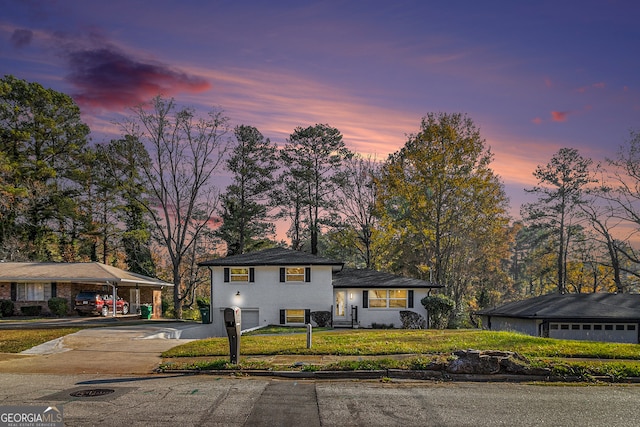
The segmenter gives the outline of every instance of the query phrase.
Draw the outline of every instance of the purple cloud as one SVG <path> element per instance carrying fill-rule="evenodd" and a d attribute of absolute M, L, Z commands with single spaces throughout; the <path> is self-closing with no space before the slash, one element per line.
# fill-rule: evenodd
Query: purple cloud
<path fill-rule="evenodd" d="M 134 106 L 146 101 L 157 95 L 170 96 L 178 92 L 188 92 L 195 93 L 202 92 L 210 88 L 210 83 L 204 79 L 169 67 L 163 64 L 139 61 L 126 55 L 111 47 L 99 47 L 94 49 L 76 50 L 66 53 L 71 71 L 66 79 L 80 91 L 72 96 L 80 106 L 89 108 L 115 110 Z"/>
<path fill-rule="evenodd" d="M 18 29 L 13 32 L 11 36 L 10 41 L 14 47 L 18 48 L 22 48 L 27 46 L 31 43 L 33 36 L 33 32 L 30 30 L 22 29 Z"/>

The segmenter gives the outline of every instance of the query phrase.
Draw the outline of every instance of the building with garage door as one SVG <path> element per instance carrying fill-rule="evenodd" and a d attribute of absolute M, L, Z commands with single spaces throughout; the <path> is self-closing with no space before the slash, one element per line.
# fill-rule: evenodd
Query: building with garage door
<path fill-rule="evenodd" d="M 212 334 L 220 337 L 226 334 L 223 322 L 224 308 L 236 306 L 241 309 L 242 330 L 277 324 L 296 326 L 308 324 L 316 325 L 317 314 L 325 313 L 332 326 L 353 327 L 371 327 L 375 325 L 401 327 L 402 323 L 401 316 L 426 319 L 428 314 L 420 302 L 431 290 L 442 286 L 421 280 L 368 270 L 355 270 L 343 268 L 343 262 L 329 259 L 298 251 L 281 248 L 274 248 L 261 251 L 209 260 L 198 264 L 211 270 L 211 302 Z"/>
<path fill-rule="evenodd" d="M 475 314 L 481 316 L 483 329 L 492 330 L 506 330 L 520 332 L 535 336 L 565 339 L 628 343 L 640 343 L 640 294 L 591 293 L 587 294 L 560 294 L 556 293 L 509 303 L 490 309 L 481 310 Z"/>

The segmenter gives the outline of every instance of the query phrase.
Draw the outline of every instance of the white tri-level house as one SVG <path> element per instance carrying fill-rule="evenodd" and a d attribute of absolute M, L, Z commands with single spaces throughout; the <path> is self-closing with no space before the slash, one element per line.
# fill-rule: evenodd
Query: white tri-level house
<path fill-rule="evenodd" d="M 241 309 L 242 330 L 274 324 L 293 325 L 316 324 L 314 312 L 328 315 L 333 326 L 370 328 L 379 325 L 402 327 L 400 312 L 409 311 L 427 320 L 427 312 L 419 301 L 433 289 L 443 286 L 421 280 L 402 277 L 370 270 L 344 269 L 344 263 L 298 251 L 277 248 L 210 260 L 198 264 L 211 270 L 211 300 L 212 334 L 217 337 L 226 335 L 223 319 L 224 308 L 236 306 Z"/>

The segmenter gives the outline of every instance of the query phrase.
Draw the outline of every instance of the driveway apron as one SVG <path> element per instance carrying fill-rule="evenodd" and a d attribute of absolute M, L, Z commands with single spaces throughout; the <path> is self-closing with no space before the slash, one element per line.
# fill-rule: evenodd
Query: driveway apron
<path fill-rule="evenodd" d="M 191 340 L 183 339 L 166 339 L 167 331 L 171 334 L 173 328 L 139 325 L 141 326 L 126 326 L 85 329 L 42 345 L 17 355 L 0 355 L 0 373 L 100 374 L 124 375 L 131 374 L 151 374 L 161 361 L 161 352 Z"/>

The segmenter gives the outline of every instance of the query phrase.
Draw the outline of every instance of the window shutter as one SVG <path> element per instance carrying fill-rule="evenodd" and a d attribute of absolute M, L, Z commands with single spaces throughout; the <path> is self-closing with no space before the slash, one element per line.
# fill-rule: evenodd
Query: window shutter
<path fill-rule="evenodd" d="M 414 290 L 409 290 L 408 293 L 408 308 L 414 308 Z"/>
<path fill-rule="evenodd" d="M 252 266 L 250 269 L 249 267 L 249 282 L 255 282 L 255 270 Z"/>
<path fill-rule="evenodd" d="M 311 282 L 311 267 L 306 267 L 305 270 L 305 282 Z"/>
<path fill-rule="evenodd" d="M 17 301 L 17 283 L 13 282 L 11 284 L 11 300 L 13 301 Z"/>
<path fill-rule="evenodd" d="M 368 290 L 363 290 L 363 302 L 362 304 L 363 308 L 368 308 Z"/>
<path fill-rule="evenodd" d="M 310 315 L 311 311 L 310 309 L 305 309 L 305 324 L 309 324 L 311 320 L 311 319 Z"/>
<path fill-rule="evenodd" d="M 286 310 L 282 309 L 280 311 L 280 324 L 284 325 L 286 322 L 285 311 Z"/>
<path fill-rule="evenodd" d="M 229 268 L 224 268 L 224 282 L 229 282 L 230 280 L 230 272 Z"/>
<path fill-rule="evenodd" d="M 280 282 L 284 282 L 286 281 L 285 276 L 285 269 L 286 268 L 282 267 L 280 269 Z"/>
<path fill-rule="evenodd" d="M 51 297 L 53 298 L 57 297 L 57 284 L 56 282 L 52 282 L 51 285 Z"/>

